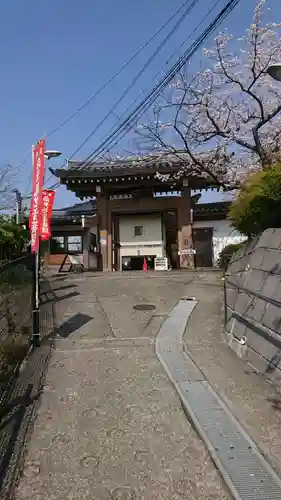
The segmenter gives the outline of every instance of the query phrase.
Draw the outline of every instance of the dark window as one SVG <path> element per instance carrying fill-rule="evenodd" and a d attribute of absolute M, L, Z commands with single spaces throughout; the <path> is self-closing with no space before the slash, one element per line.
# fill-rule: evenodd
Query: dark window
<path fill-rule="evenodd" d="M 82 251 L 82 236 L 80 235 L 76 235 L 78 236 L 67 236 L 66 241 L 67 239 L 66 245 L 67 243 L 67 252 L 72 253 L 72 252 L 77 253 L 81 253 Z"/>
<path fill-rule="evenodd" d="M 136 237 L 142 237 L 144 234 L 144 227 L 139 225 L 135 226 L 134 225 L 133 236 Z"/>
<path fill-rule="evenodd" d="M 82 235 L 68 235 L 64 236 L 53 236 L 50 241 L 50 253 L 82 253 Z"/>
<path fill-rule="evenodd" d="M 92 233 L 90 233 L 90 249 L 91 251 L 95 251 L 96 250 L 97 242 L 97 238 L 96 234 Z"/>
<path fill-rule="evenodd" d="M 64 236 L 53 236 L 50 241 L 50 253 L 54 253 L 52 254 L 59 253 L 64 253 L 65 251 L 65 247 Z"/>

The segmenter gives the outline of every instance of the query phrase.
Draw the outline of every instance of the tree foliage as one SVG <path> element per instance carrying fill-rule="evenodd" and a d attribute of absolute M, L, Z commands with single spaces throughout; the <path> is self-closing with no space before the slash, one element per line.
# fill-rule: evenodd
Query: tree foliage
<path fill-rule="evenodd" d="M 28 231 L 16 224 L 14 218 L 9 216 L 5 216 L 1 215 L 0 218 L 0 260 L 4 260 L 8 258 L 16 257 L 22 253 L 28 243 Z"/>
<path fill-rule="evenodd" d="M 249 172 L 258 170 L 279 161 L 281 142 L 281 120 L 279 114 L 281 110 L 281 85 L 271 79 L 267 73 L 268 66 L 281 60 L 280 24 L 266 21 L 265 0 L 260 0 L 254 12 L 253 22 L 244 36 L 233 44 L 232 36 L 225 31 L 216 38 L 213 49 L 204 51 L 204 70 L 191 76 L 186 69 L 181 72 L 155 105 L 152 116 L 148 122 L 139 124 L 138 133 L 142 138 L 147 150 L 156 152 L 161 150 L 172 154 L 185 154 L 182 173 L 199 173 L 204 176 L 212 176 L 217 182 L 230 187 L 245 178 Z"/>
<path fill-rule="evenodd" d="M 244 242 L 240 242 L 242 243 L 233 243 L 228 245 L 223 248 L 219 255 L 218 260 L 218 267 L 224 270 L 225 272 L 233 256 L 244 244 Z"/>
<path fill-rule="evenodd" d="M 247 182 L 242 186 L 236 199 L 232 204 L 229 214 L 231 220 L 234 227 L 242 233 L 246 235 L 250 238 L 261 233 L 268 228 L 281 228 L 281 163 L 274 166 L 269 167 L 250 176 Z"/>

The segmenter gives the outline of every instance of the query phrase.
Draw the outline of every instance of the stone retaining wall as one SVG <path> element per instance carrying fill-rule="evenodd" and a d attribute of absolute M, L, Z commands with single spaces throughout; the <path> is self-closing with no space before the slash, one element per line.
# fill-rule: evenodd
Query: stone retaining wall
<path fill-rule="evenodd" d="M 281 386 L 281 229 L 268 229 L 252 242 L 245 244 L 241 250 L 236 253 L 229 267 L 226 283 L 226 301 L 227 305 L 226 316 L 226 331 L 229 343 L 239 356 L 251 363 L 255 368 L 276 383 Z"/>

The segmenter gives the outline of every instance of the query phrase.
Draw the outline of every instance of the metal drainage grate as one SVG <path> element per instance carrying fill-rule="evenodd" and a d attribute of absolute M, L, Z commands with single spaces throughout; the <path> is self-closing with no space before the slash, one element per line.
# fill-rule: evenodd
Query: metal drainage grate
<path fill-rule="evenodd" d="M 255 444 L 234 417 L 230 411 L 204 378 L 204 376 L 193 362 L 186 352 L 185 356 L 181 349 L 182 336 L 189 317 L 197 304 L 196 300 L 189 300 L 188 296 L 186 301 L 180 300 L 170 313 L 160 330 L 156 342 L 156 352 L 167 373 L 177 390 L 187 414 L 205 443 L 213 459 L 221 473 L 235 500 L 274 500 L 281 499 L 281 481 L 279 477 L 261 454 Z"/>
<path fill-rule="evenodd" d="M 210 443 L 208 447 L 214 458 L 217 458 L 219 467 L 225 478 L 227 476 L 232 484 L 231 488 L 235 498 L 243 500 L 276 500 L 281 498 L 281 481 L 250 439 L 227 409 L 222 404 L 219 398 L 212 390 L 207 382 L 185 382 L 181 384 L 181 389 L 184 393 L 183 404 L 186 408 L 188 413 L 193 414 L 193 418 L 197 423 L 197 427 L 205 437 L 205 442 Z"/>
<path fill-rule="evenodd" d="M 135 308 L 133 309 L 140 311 L 148 311 L 153 310 L 157 307 L 151 304 L 138 304 L 132 307 Z"/>

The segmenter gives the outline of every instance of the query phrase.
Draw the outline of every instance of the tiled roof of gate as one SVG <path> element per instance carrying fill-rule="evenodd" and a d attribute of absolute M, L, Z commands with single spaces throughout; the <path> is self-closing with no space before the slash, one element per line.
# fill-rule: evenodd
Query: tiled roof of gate
<path fill-rule="evenodd" d="M 187 153 L 179 152 L 175 153 L 165 152 L 152 155 L 140 157 L 134 156 L 112 161 L 93 161 L 89 162 L 83 161 L 69 161 L 66 169 L 50 169 L 53 174 L 58 178 L 64 179 L 69 176 L 72 177 L 76 175 L 96 177 L 106 177 L 110 175 L 114 175 L 118 176 L 127 174 L 132 175 L 133 171 L 136 175 L 138 172 L 143 173 L 146 171 L 148 175 L 160 172 L 165 174 L 165 172 L 170 173 L 177 171 L 186 165 L 190 165 L 190 158 Z M 206 177 L 194 171 L 193 172 L 192 165 L 189 170 L 190 175 L 196 175 L 196 177 Z"/>

